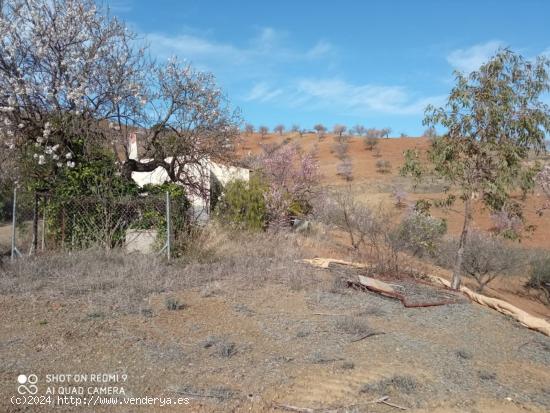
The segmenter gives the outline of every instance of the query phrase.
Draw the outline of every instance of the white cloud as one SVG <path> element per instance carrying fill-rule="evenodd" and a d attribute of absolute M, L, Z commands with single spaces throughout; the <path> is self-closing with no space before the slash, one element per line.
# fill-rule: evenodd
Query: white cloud
<path fill-rule="evenodd" d="M 309 50 L 307 51 L 306 55 L 308 58 L 315 59 L 325 57 L 333 53 L 333 46 L 329 43 L 325 41 L 319 41 L 318 43 Z"/>
<path fill-rule="evenodd" d="M 267 102 L 275 98 L 283 93 L 283 90 L 279 88 L 275 89 L 270 88 L 265 82 L 261 82 L 254 85 L 248 94 L 243 100 L 250 101 Z"/>
<path fill-rule="evenodd" d="M 150 44 L 152 52 L 159 57 L 165 58 L 175 55 L 190 61 L 200 66 L 216 71 L 226 68 L 233 68 L 237 66 L 246 66 L 247 70 L 251 72 L 265 70 L 266 66 L 281 63 L 316 60 L 328 57 L 334 54 L 334 49 L 331 44 L 325 41 L 320 41 L 309 49 L 303 50 L 286 46 L 288 34 L 270 27 L 260 29 L 259 34 L 249 40 L 247 46 L 238 46 L 228 43 L 213 41 L 206 37 L 191 33 L 185 33 L 173 36 L 160 33 L 150 33 L 145 35 Z"/>
<path fill-rule="evenodd" d="M 247 100 L 261 102 L 272 100 L 284 105 L 303 110 L 331 109 L 345 114 L 363 116 L 374 113 L 400 115 L 413 115 L 422 114 L 428 104 L 440 105 L 443 101 L 444 96 L 436 96 L 421 98 L 413 96 L 406 88 L 398 86 L 370 85 L 372 84 L 356 85 L 337 78 L 329 78 L 327 79 L 302 79 L 284 88 L 269 88 L 264 84 L 258 84 L 254 86 L 247 96 Z"/>
<path fill-rule="evenodd" d="M 468 73 L 476 70 L 491 57 L 493 56 L 498 49 L 506 46 L 503 42 L 496 40 L 495 40 L 484 43 L 475 45 L 468 48 L 453 50 L 447 57 L 447 61 L 456 69 L 463 72 Z"/>

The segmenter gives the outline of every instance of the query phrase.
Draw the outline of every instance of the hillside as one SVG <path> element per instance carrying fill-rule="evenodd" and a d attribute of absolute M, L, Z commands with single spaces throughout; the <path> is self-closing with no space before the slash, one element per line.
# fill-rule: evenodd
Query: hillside
<path fill-rule="evenodd" d="M 399 176 L 399 169 L 403 164 L 403 151 L 414 148 L 424 151 L 429 147 L 429 139 L 424 137 L 379 139 L 377 147 L 379 152 L 366 150 L 363 137 L 353 137 L 349 139 L 348 155 L 351 161 L 353 180 L 349 182 L 337 175 L 337 166 L 340 161 L 335 154 L 334 147 L 336 143 L 334 135 L 328 134 L 321 140 L 314 134 L 307 134 L 302 137 L 296 134 L 268 135 L 263 139 L 257 134 L 243 135 L 239 150 L 241 155 L 261 153 L 263 145 L 279 145 L 285 141 L 299 144 L 305 151 L 316 150 L 323 179 L 322 183 L 327 187 L 342 187 L 351 185 L 356 195 L 365 202 L 373 205 L 381 203 L 390 208 L 394 202 L 392 192 L 396 189 L 403 189 L 407 194 L 408 205 L 419 199 L 440 199 L 444 197 L 444 184 L 427 179 L 415 188 L 410 179 Z M 525 235 L 522 244 L 531 248 L 541 248 L 550 250 L 550 239 L 547 235 L 550 231 L 550 214 L 539 215 L 536 211 L 542 202 L 537 193 L 529 195 L 524 202 L 519 197 L 515 198 L 524 204 L 524 211 L 527 224 L 535 226 L 535 232 Z M 447 220 L 450 234 L 458 234 L 462 224 L 462 205 L 459 200 L 450 210 L 433 209 L 432 213 Z M 474 225 L 483 230 L 489 231 L 492 227 L 490 212 L 483 209 L 479 204 L 475 206 Z M 379 173 L 375 164 L 379 160 L 388 160 L 392 166 L 389 173 Z"/>

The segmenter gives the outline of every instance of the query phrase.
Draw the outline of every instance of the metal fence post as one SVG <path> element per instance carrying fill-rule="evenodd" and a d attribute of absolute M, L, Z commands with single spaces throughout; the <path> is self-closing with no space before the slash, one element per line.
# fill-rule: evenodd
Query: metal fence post
<path fill-rule="evenodd" d="M 34 253 L 36 253 L 38 244 L 38 194 L 36 191 L 34 194 L 33 216 L 32 235 L 32 239 L 31 246 L 29 249 L 29 256 L 33 254 Z"/>
<path fill-rule="evenodd" d="M 166 191 L 166 237 L 167 259 L 170 260 L 171 258 L 171 221 L 170 200 L 170 195 L 168 191 Z"/>
<path fill-rule="evenodd" d="M 42 226 L 41 243 L 41 250 L 44 251 L 45 249 L 45 238 L 46 226 L 47 206 L 47 198 L 44 197 L 42 198 L 43 204 Z"/>
<path fill-rule="evenodd" d="M 16 247 L 16 228 L 17 222 L 16 218 L 17 208 L 17 186 L 15 186 L 14 189 L 13 194 L 12 217 L 12 226 L 11 249 L 11 261 L 13 261 L 19 253 L 19 252 Z"/>

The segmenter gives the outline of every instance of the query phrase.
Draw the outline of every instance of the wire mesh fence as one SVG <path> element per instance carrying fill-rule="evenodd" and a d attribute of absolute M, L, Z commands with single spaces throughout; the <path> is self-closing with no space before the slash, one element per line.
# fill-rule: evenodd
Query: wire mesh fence
<path fill-rule="evenodd" d="M 189 205 L 180 198 L 172 198 L 168 192 L 134 194 L 130 195 L 100 194 L 88 196 L 70 196 L 60 197 L 47 193 L 33 192 L 18 188 L 9 196 L 4 195 L 1 201 L 2 213 L 0 221 L 0 251 L 14 259 L 20 256 L 55 250 L 62 250 L 66 251 L 93 248 L 113 249 L 122 248 L 130 252 L 137 251 L 145 253 L 164 253 L 169 259 L 172 254 L 174 236 L 180 236 L 184 229 L 190 222 Z"/>

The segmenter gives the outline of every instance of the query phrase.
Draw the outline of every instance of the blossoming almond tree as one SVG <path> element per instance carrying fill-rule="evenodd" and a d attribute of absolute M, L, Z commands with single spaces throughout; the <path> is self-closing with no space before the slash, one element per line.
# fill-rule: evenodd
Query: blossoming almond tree
<path fill-rule="evenodd" d="M 265 153 L 256 160 L 254 166 L 268 186 L 265 197 L 268 219 L 272 228 L 278 228 L 288 225 L 289 219 L 292 215 L 306 214 L 311 207 L 311 202 L 317 193 L 320 177 L 318 162 L 313 152 L 304 153 L 295 145 L 285 145 Z"/>
<path fill-rule="evenodd" d="M 123 23 L 110 16 L 106 10 L 97 7 L 93 0 L 12 0 L 0 3 L 0 141 L 9 157 L 30 158 L 36 161 L 30 173 L 46 170 L 54 174 L 61 168 L 73 167 L 95 149 L 111 147 L 119 155 L 122 173 L 128 178 L 133 171 L 151 171 L 158 167 L 163 167 L 173 181 L 182 182 L 199 192 L 204 192 L 203 180 L 197 172 L 208 159 L 226 157 L 231 153 L 233 141 L 237 135 L 238 113 L 230 111 L 226 98 L 217 87 L 211 74 L 198 72 L 190 66 L 173 59 L 162 65 L 148 59 L 146 49 L 136 47 L 138 39 Z M 129 158 L 128 135 L 138 131 L 147 162 Z"/>

